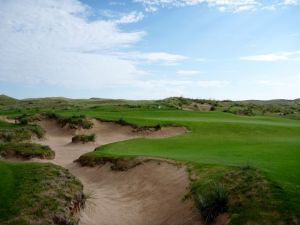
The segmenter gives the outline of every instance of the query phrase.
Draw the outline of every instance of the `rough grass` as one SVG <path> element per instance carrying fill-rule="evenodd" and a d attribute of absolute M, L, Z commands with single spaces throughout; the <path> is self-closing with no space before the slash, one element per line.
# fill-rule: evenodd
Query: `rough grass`
<path fill-rule="evenodd" d="M 53 159 L 55 155 L 55 151 L 51 150 L 49 146 L 47 146 L 31 143 L 6 143 L 4 144 L 0 144 L 0 155 L 5 158 L 16 157 L 24 159 L 36 158 L 47 159 Z"/>
<path fill-rule="evenodd" d="M 97 156 L 91 152 L 83 155 L 79 157 L 80 158 L 76 161 L 82 166 L 88 166 L 92 167 L 107 164 L 105 163 L 110 163 L 111 165 L 111 169 L 117 171 L 126 171 L 142 163 L 144 161 L 143 160 L 136 157 L 116 157 L 112 155 L 107 155 Z"/>
<path fill-rule="evenodd" d="M 94 142 L 96 137 L 95 134 L 90 134 L 92 135 L 76 135 L 72 137 L 72 142 L 75 143 L 82 142 L 80 143 Z"/>
<path fill-rule="evenodd" d="M 228 192 L 223 184 L 219 183 L 213 183 L 209 185 L 208 186 L 207 190 L 197 191 L 195 195 L 196 204 L 200 212 L 205 223 L 210 223 L 220 215 L 228 211 L 228 200 L 229 202 Z"/>
<path fill-rule="evenodd" d="M 0 121 L 0 142 L 16 142 L 27 141 L 31 139 L 34 136 L 41 138 L 44 136 L 45 132 L 40 126 L 36 125 L 13 124 L 2 121 Z"/>
<path fill-rule="evenodd" d="M 221 213 L 228 212 L 230 216 L 230 225 L 251 224 L 263 224 L 267 225 L 278 224 L 287 225 L 294 224 L 298 224 L 297 218 L 291 207 L 283 201 L 283 197 L 285 194 L 279 186 L 266 178 L 258 169 L 247 167 L 222 167 L 194 164 L 189 167 L 191 182 L 191 192 L 202 215 L 205 222 L 209 223 Z"/>
<path fill-rule="evenodd" d="M 0 172 L 1 176 L 0 183 L 0 225 L 47 225 L 64 224 L 75 225 L 78 221 L 78 212 L 80 208 L 84 206 L 84 202 L 83 187 L 79 181 L 65 169 L 55 165 L 51 164 L 25 163 L 13 163 L 0 160 Z"/>
<path fill-rule="evenodd" d="M 92 122 L 87 119 L 84 115 L 76 115 L 65 117 L 67 116 L 62 116 L 52 112 L 49 112 L 45 114 L 49 119 L 53 119 L 57 120 L 58 124 L 63 127 L 67 126 L 72 129 L 77 129 L 79 128 L 88 129 L 92 128 L 93 124 Z"/>

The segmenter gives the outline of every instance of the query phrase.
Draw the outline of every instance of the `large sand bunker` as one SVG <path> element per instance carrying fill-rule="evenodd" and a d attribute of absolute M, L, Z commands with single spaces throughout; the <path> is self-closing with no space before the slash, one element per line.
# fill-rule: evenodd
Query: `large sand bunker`
<path fill-rule="evenodd" d="M 93 120 L 94 125 L 92 129 L 86 130 L 74 130 L 62 128 L 53 120 L 43 120 L 38 123 L 46 130 L 46 137 L 42 140 L 34 140 L 39 143 L 49 145 L 56 153 L 56 157 L 52 162 L 67 168 L 82 181 L 85 191 L 91 194 L 91 198 L 87 201 L 86 208 L 83 210 L 80 225 L 169 225 L 192 225 L 201 224 L 199 216 L 195 209 L 192 200 L 183 200 L 188 190 L 188 178 L 185 167 L 172 164 L 172 163 L 155 160 L 151 160 L 129 170 L 124 172 L 116 171 L 112 171 L 107 163 L 105 166 L 92 168 L 86 167 L 82 167 L 73 162 L 82 154 L 92 151 L 97 146 L 118 141 L 141 137 L 152 138 L 166 137 L 183 134 L 186 130 L 181 127 L 166 127 L 156 131 L 137 131 L 133 128 L 129 126 L 123 126 L 110 122 L 101 122 L 97 120 Z M 96 134 L 96 139 L 94 143 L 78 144 L 71 143 L 72 137 L 76 134 L 92 134 Z"/>

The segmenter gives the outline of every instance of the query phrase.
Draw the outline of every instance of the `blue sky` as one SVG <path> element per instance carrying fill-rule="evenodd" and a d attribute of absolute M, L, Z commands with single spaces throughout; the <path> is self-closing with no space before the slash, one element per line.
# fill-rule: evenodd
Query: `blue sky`
<path fill-rule="evenodd" d="M 156 99 L 172 96 L 180 96 L 196 98 L 223 99 L 264 99 L 285 98 L 292 99 L 300 97 L 300 0 L 294 0 L 165 0 L 134 0 L 130 1 L 74 0 L 1 0 L 0 6 L 0 92 L 18 98 L 53 96 L 61 96 L 77 98 L 102 97 L 109 98 Z"/>

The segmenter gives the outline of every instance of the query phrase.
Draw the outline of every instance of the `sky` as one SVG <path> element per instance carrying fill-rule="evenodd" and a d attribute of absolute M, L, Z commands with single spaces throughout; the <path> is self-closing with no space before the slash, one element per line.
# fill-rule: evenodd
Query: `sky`
<path fill-rule="evenodd" d="M 160 99 L 172 96 L 180 96 L 193 98 L 242 100 L 247 99 L 276 99 L 280 98 L 291 99 L 300 98 L 300 0 L 130 0 L 124 1 L 106 0 L 0 0 L 0 93 L 19 98 L 57 96 L 76 98 L 88 98 L 92 97 L 134 99 Z"/>

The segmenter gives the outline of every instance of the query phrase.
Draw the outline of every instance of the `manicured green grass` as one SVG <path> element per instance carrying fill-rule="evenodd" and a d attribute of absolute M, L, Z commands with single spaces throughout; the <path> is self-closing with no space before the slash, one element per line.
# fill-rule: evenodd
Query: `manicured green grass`
<path fill-rule="evenodd" d="M 118 156 L 153 156 L 203 164 L 220 165 L 229 166 L 240 165 L 250 162 L 270 179 L 282 187 L 286 200 L 299 216 L 300 208 L 300 121 L 273 117 L 263 116 L 249 117 L 217 112 L 210 112 L 206 113 L 175 110 L 119 110 L 116 108 L 109 110 L 93 110 L 87 109 L 74 111 L 72 110 L 60 112 L 65 115 L 83 114 L 104 119 L 111 119 L 118 120 L 120 117 L 130 123 L 141 125 L 169 124 L 173 124 L 185 126 L 190 130 L 186 135 L 164 139 L 138 139 L 121 142 L 103 146 L 98 149 L 94 154 L 99 155 L 106 154 Z"/>
<path fill-rule="evenodd" d="M 73 215 L 74 211 L 79 209 L 73 208 L 69 208 L 69 206 L 80 206 L 84 201 L 82 193 L 83 188 L 80 182 L 65 169 L 51 164 L 27 163 L 15 163 L 0 160 L 0 204 L 0 224 L 5 225 L 51 225 L 55 224 L 54 221 L 57 217 L 63 218 L 67 221 L 74 221 L 78 220 Z"/>

